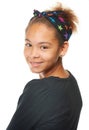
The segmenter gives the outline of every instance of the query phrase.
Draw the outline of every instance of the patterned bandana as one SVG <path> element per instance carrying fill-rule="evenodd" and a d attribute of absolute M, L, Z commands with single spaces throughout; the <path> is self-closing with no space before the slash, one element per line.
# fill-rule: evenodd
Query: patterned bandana
<path fill-rule="evenodd" d="M 71 27 L 69 22 L 65 19 L 65 14 L 66 16 L 65 12 L 61 11 L 56 11 L 42 12 L 37 11 L 39 10 L 34 10 L 34 14 L 33 12 L 34 16 L 33 19 L 35 17 L 39 17 L 39 18 L 43 16 L 48 20 L 50 20 L 48 21 L 54 25 L 54 26 L 58 31 L 61 35 L 64 41 L 68 41 L 72 33 L 72 27 Z"/>

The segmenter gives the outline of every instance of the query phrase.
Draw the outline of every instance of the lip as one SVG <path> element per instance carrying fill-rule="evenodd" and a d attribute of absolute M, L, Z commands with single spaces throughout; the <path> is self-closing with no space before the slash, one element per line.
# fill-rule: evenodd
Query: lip
<path fill-rule="evenodd" d="M 43 62 L 30 62 L 30 63 L 32 67 L 36 67 L 40 66 Z"/>

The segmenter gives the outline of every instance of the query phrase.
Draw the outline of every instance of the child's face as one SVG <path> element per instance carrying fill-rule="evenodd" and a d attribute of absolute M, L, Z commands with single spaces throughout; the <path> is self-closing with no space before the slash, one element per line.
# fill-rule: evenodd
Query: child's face
<path fill-rule="evenodd" d="M 48 28 L 46 25 L 39 23 L 41 24 L 36 23 L 36 24 L 31 25 L 27 31 L 26 34 L 25 43 L 24 54 L 27 62 L 32 72 L 37 73 L 42 73 L 47 74 L 45 73 L 50 73 L 50 71 L 54 70 L 54 69 L 58 64 L 58 60 L 60 53 L 60 46 L 57 39 L 55 37 L 54 30 L 52 28 Z"/>

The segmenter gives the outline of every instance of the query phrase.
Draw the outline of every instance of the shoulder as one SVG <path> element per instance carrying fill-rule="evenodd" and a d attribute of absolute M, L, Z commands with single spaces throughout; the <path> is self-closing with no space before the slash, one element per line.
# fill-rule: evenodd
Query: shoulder
<path fill-rule="evenodd" d="M 38 98 L 42 98 L 42 99 L 46 97 L 46 99 L 50 98 L 52 100 L 56 99 L 54 100 L 56 100 L 60 98 L 61 97 L 62 99 L 64 95 L 64 97 L 67 95 L 65 95 L 68 84 L 69 85 L 68 81 L 69 82 L 71 81 L 68 79 L 62 79 L 55 77 L 47 77 L 49 78 L 40 79 L 36 79 L 32 80 L 26 84 L 25 89 L 24 87 L 23 96 L 24 94 L 27 98 L 28 94 L 30 98 L 31 97 L 32 100 L 32 96 L 36 101 Z"/>
<path fill-rule="evenodd" d="M 26 92 L 31 91 L 29 92 L 34 91 L 35 92 L 36 90 L 36 92 L 40 90 L 41 92 L 41 90 L 46 88 L 47 86 L 48 88 L 48 85 L 46 81 L 44 80 L 46 79 L 34 79 L 30 81 L 26 84 L 24 89 L 23 92 Z M 49 81 L 48 80 L 48 82 L 49 82 Z"/>
<path fill-rule="evenodd" d="M 60 89 L 64 89 L 64 87 L 66 84 L 64 83 L 69 82 L 70 82 L 70 81 L 66 79 L 62 79 L 57 77 L 51 77 L 53 76 L 41 79 L 34 79 L 28 82 L 25 87 L 23 92 L 31 91 L 35 91 L 36 89 L 36 91 L 43 90 L 47 90 Z"/>
<path fill-rule="evenodd" d="M 66 103 L 68 96 L 69 98 L 68 94 L 69 95 L 72 90 L 73 92 L 74 85 L 73 85 L 75 80 L 74 80 L 73 76 L 71 76 L 67 79 L 63 79 L 56 77 L 50 77 L 42 79 L 36 79 L 29 81 L 26 85 L 24 89 L 21 97 L 26 101 L 30 99 L 30 101 L 37 102 L 40 100 L 49 100 L 53 103 L 54 102 L 60 101 L 62 99 L 63 102 L 63 98 Z"/>
<path fill-rule="evenodd" d="M 51 107 L 58 106 L 59 101 L 61 106 L 61 104 L 67 104 L 66 89 L 66 84 L 68 81 L 64 79 L 62 79 L 55 77 L 47 77 L 49 78 L 40 79 L 36 79 L 32 80 L 26 84 L 26 85 L 23 92 L 23 97 L 24 97 L 23 99 L 27 102 L 25 103 L 29 102 L 33 107 L 34 104 L 38 106 L 36 107 L 41 107 L 42 109 L 44 105 L 45 109 L 49 107 L 51 110 Z"/>

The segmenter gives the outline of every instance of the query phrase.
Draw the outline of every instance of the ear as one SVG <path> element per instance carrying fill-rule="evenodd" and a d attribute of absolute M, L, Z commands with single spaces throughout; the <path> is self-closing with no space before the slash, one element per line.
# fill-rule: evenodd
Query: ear
<path fill-rule="evenodd" d="M 68 41 L 65 41 L 61 47 L 60 46 L 59 57 L 63 57 L 66 53 L 68 49 L 69 45 Z"/>

